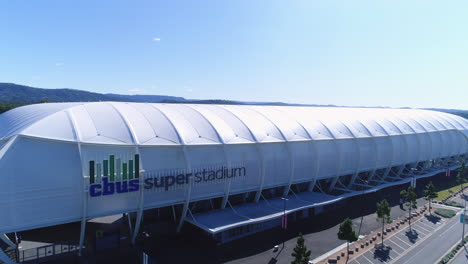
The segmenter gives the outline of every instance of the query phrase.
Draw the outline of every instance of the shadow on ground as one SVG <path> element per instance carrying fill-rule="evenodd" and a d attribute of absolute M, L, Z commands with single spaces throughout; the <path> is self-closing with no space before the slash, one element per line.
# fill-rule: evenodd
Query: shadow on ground
<path fill-rule="evenodd" d="M 441 221 L 441 218 L 437 216 L 431 215 L 427 215 L 425 216 L 427 220 L 434 224 L 436 224 Z"/>
<path fill-rule="evenodd" d="M 374 259 L 376 259 L 382 262 L 388 262 L 390 259 L 390 252 L 392 249 L 392 247 L 385 245 L 380 245 L 382 244 L 375 246 L 374 255 Z"/>
<path fill-rule="evenodd" d="M 416 244 L 416 242 L 419 237 L 419 235 L 417 231 L 413 229 L 412 230 L 406 231 L 405 234 L 408 238 L 410 242 L 414 244 L 415 242 Z"/>

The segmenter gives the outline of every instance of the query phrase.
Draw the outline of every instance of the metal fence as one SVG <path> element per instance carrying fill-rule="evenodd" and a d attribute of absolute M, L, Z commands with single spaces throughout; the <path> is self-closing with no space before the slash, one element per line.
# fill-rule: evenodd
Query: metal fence
<path fill-rule="evenodd" d="M 68 242 L 63 242 L 40 247 L 28 249 L 19 251 L 19 261 L 22 262 L 38 260 L 49 257 L 56 255 L 68 253 L 77 251 L 79 247 L 76 243 Z"/>

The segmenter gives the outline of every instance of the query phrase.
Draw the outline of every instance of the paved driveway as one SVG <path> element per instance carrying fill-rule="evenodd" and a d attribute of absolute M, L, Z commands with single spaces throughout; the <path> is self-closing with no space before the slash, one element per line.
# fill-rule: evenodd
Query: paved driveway
<path fill-rule="evenodd" d="M 384 245 L 377 244 L 377 246 L 354 259 L 348 263 L 352 264 L 390 263 L 406 253 L 417 245 L 417 244 L 433 234 L 435 230 L 440 229 L 446 220 L 436 217 L 427 217 L 425 216 L 413 223 L 412 222 L 411 232 L 408 227 L 394 235 L 384 240 Z"/>

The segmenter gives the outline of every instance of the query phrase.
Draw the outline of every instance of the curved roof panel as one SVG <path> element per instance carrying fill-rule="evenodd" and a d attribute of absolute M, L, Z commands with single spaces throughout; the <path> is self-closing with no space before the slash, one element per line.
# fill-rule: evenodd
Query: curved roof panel
<path fill-rule="evenodd" d="M 213 105 L 128 103 L 121 102 L 96 102 L 92 103 L 51 103 L 25 106 L 17 108 L 0 115 L 0 141 L 18 135 L 64 141 L 78 141 L 89 144 L 146 145 L 185 145 L 236 144 L 335 139 L 362 138 L 453 130 L 457 130 L 466 136 L 468 132 L 468 121 L 461 117 L 445 113 L 425 110 L 359 108 L 317 107 L 277 106 Z"/>

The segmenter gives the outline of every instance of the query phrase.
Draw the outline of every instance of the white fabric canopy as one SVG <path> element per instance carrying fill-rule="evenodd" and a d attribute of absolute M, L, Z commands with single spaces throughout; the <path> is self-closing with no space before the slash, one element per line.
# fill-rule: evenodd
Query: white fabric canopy
<path fill-rule="evenodd" d="M 52 103 L 24 106 L 0 115 L 0 141 L 19 134 L 34 137 L 55 140 L 76 141 L 78 134 L 82 143 L 99 144 L 147 145 L 195 145 L 277 142 L 334 139 L 363 138 L 455 130 L 460 131 L 466 135 L 468 130 L 468 120 L 457 116 L 434 111 L 401 109 L 318 107 L 276 106 L 218 105 L 125 103 L 120 102 L 98 102 L 94 103 Z"/>

